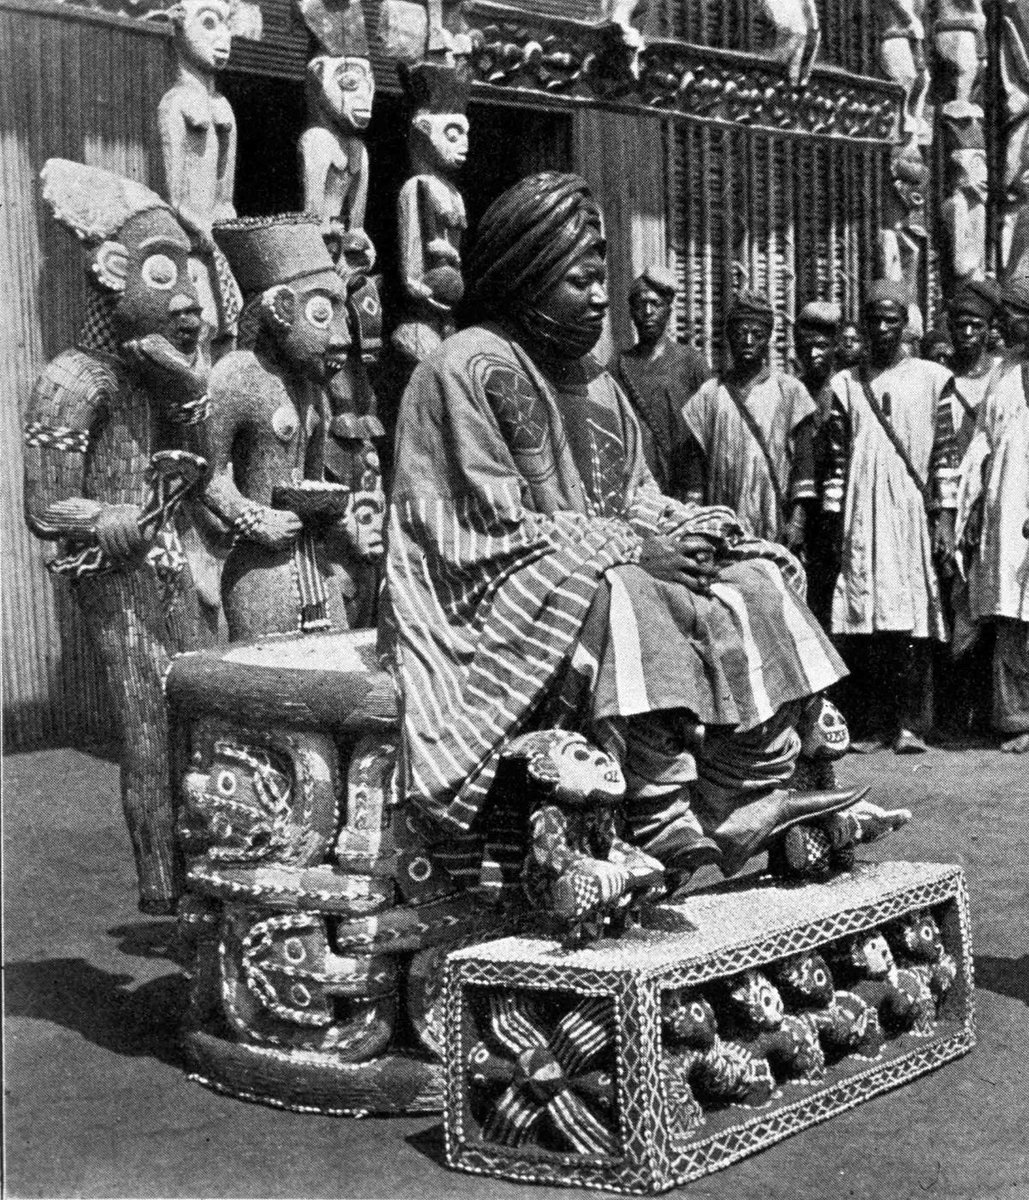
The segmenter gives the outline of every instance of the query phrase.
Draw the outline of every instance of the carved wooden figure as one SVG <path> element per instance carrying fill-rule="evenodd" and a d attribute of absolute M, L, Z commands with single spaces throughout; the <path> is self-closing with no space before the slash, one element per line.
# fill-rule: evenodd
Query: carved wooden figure
<path fill-rule="evenodd" d="M 332 373 L 345 369 L 352 346 L 343 285 L 324 244 L 317 219 L 304 213 L 267 218 L 245 218 L 219 225 L 214 233 L 238 276 L 248 301 L 241 324 L 241 348 L 218 361 L 211 375 L 213 477 L 204 496 L 208 507 L 235 532 L 236 540 L 225 565 L 221 591 L 231 641 L 277 633 L 349 628 L 366 621 L 373 583 L 363 565 L 380 557 L 383 501 L 377 477 L 368 488 L 325 481 L 325 439 L 329 413 L 324 389 Z"/>
<path fill-rule="evenodd" d="M 928 180 L 928 169 L 918 145 L 912 140 L 894 151 L 891 162 L 891 185 L 884 199 L 884 227 L 881 237 L 882 274 L 885 278 L 906 284 L 909 296 L 922 294 L 918 284 L 926 253 L 928 236 L 926 228 L 925 191 Z"/>
<path fill-rule="evenodd" d="M 934 47 L 948 77 L 945 84 L 948 101 L 975 107 L 977 115 L 981 120 L 983 113 L 975 95 L 986 51 L 985 36 L 986 23 L 983 0 L 938 0 L 933 27 Z"/>
<path fill-rule="evenodd" d="M 1024 272 L 1023 248 L 1014 237 L 1020 214 L 1029 201 L 1029 144 L 1026 137 L 1029 132 L 1029 15 L 1022 0 L 1004 0 L 1000 5 L 1001 23 L 1000 63 L 1003 101 L 1004 167 L 1004 198 L 1001 243 L 1003 271 L 1012 277 Z"/>
<path fill-rule="evenodd" d="M 468 152 L 467 83 L 458 69 L 426 62 L 411 68 L 398 64 L 410 109 L 409 149 L 411 174 L 402 187 L 398 201 L 399 265 L 405 305 L 393 337 L 393 346 L 412 364 L 427 356 L 454 328 L 453 309 L 463 296 L 464 286 L 461 271 L 461 242 L 467 224 L 464 200 L 452 178 L 464 164 Z"/>
<path fill-rule="evenodd" d="M 774 33 L 772 57 L 785 65 L 790 82 L 796 87 L 803 87 L 807 84 L 821 41 L 820 21 L 814 0 L 761 0 L 761 10 L 772 26 Z"/>
<path fill-rule="evenodd" d="M 916 139 L 919 145 L 927 145 L 931 139 L 931 129 L 926 119 L 925 112 L 930 79 L 924 51 L 925 31 L 924 24 L 925 0 L 877 0 L 881 59 L 886 76 L 904 88 L 905 95 L 902 130 L 906 136 Z"/>
<path fill-rule="evenodd" d="M 347 273 L 365 274 L 375 263 L 375 250 L 363 227 L 368 193 L 368 152 L 361 135 L 370 121 L 375 86 L 360 0 L 350 0 L 330 6 L 318 0 L 298 0 L 298 9 L 322 51 L 310 59 L 306 72 L 308 122 L 299 144 L 305 211 L 318 215 L 330 252 Z"/>
<path fill-rule="evenodd" d="M 428 60 L 451 66 L 465 59 L 472 51 L 470 28 L 465 17 L 465 0 L 383 0 L 380 9 L 378 36 L 387 57 L 410 64 Z"/>
<path fill-rule="evenodd" d="M 143 185 L 82 164 L 52 158 L 43 170 L 43 195 L 58 220 L 78 235 L 88 251 L 92 287 L 85 324 L 75 347 L 60 354 L 43 370 L 28 403 L 25 431 L 25 500 L 28 525 L 38 537 L 61 542 L 63 552 L 50 568 L 69 578 L 107 686 L 115 730 L 121 739 L 121 795 L 136 862 L 142 911 L 171 913 L 180 888 L 175 858 L 167 723 L 161 682 L 173 653 L 197 647 L 201 634 L 196 593 L 170 517 L 184 490 L 181 475 L 194 473 L 201 459 L 168 457 L 175 446 L 197 446 L 195 435 L 207 416 L 206 371 L 197 350 L 201 326 L 199 301 L 188 271 L 189 240 L 167 204 Z"/>
<path fill-rule="evenodd" d="M 239 293 L 229 269 L 212 238 L 213 223 L 235 217 L 233 202 L 236 152 L 236 122 L 230 103 L 217 89 L 216 73 L 226 65 L 231 51 L 231 6 L 224 0 L 181 0 L 168 12 L 175 26 L 174 44 L 177 61 L 177 80 L 159 101 L 158 116 L 168 200 L 191 237 L 200 270 L 194 273 L 212 340 L 226 348 L 234 335 L 240 307 Z"/>
<path fill-rule="evenodd" d="M 954 285 L 985 277 L 986 268 L 986 207 L 988 183 L 988 166 L 980 129 L 975 129 L 962 139 L 966 142 L 950 152 L 950 187 L 940 209 L 945 236 L 951 280 Z M 1012 246 L 1029 245 L 1029 230 L 1024 222 L 1018 222 Z"/>

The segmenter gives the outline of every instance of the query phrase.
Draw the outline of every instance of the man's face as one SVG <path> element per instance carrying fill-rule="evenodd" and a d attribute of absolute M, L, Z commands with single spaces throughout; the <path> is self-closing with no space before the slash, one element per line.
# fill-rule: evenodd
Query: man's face
<path fill-rule="evenodd" d="M 279 345 L 286 360 L 302 375 L 317 382 L 323 382 L 335 372 L 347 367 L 347 355 L 350 345 L 342 282 L 335 272 L 326 270 L 301 279 L 291 286 L 296 300 L 292 325 L 278 332 Z"/>
<path fill-rule="evenodd" d="M 587 354 L 601 337 L 604 319 L 608 306 L 605 260 L 599 248 L 593 245 L 570 265 L 562 279 L 539 298 L 537 305 L 538 311 L 565 329 L 581 331 L 583 344 L 589 342 L 581 352 Z"/>
<path fill-rule="evenodd" d="M 1020 312 L 1010 309 L 1004 309 L 1004 340 L 1008 346 L 1018 348 L 1024 352 L 1029 345 L 1029 313 Z"/>
<path fill-rule="evenodd" d="M 870 308 L 866 315 L 866 330 L 871 351 L 877 357 L 883 358 L 895 355 L 900 348 L 906 325 L 906 314 L 899 305 L 888 303 L 879 303 Z"/>
<path fill-rule="evenodd" d="M 231 49 L 231 35 L 229 25 L 229 6 L 222 0 L 181 0 L 181 16 L 177 41 L 184 56 L 191 64 L 205 70 L 219 70 L 227 63 Z"/>
<path fill-rule="evenodd" d="M 967 361 L 977 359 L 986 348 L 989 332 L 989 323 L 978 315 L 961 312 L 955 312 L 950 314 L 948 323 L 954 348 L 961 359 Z"/>
<path fill-rule="evenodd" d="M 772 330 L 770 323 L 756 318 L 743 317 L 729 321 L 727 328 L 727 339 L 734 363 L 738 367 L 754 367 L 762 364 L 767 356 Z"/>
<path fill-rule="evenodd" d="M 663 336 L 669 321 L 672 305 L 671 297 L 656 291 L 644 285 L 634 292 L 629 298 L 629 311 L 639 339 L 643 344 L 653 344 Z"/>
<path fill-rule="evenodd" d="M 196 349 L 201 327 L 201 307 L 190 275 L 188 259 L 190 242 L 178 222 L 168 210 L 156 209 L 133 216 L 121 229 L 119 238 L 126 251 L 124 289 L 119 296 L 114 315 L 115 332 L 121 343 L 159 333 L 184 354 L 192 355 Z"/>
<path fill-rule="evenodd" d="M 833 339 L 828 333 L 820 330 L 802 328 L 798 333 L 798 355 L 802 372 L 806 376 L 822 380 L 827 379 L 832 372 L 834 364 L 835 346 Z"/>
<path fill-rule="evenodd" d="M 463 167 L 467 158 L 469 146 L 469 123 L 467 117 L 462 114 L 435 114 L 421 113 L 415 119 L 415 126 L 420 130 L 432 149 L 441 167 L 447 171 L 455 171 Z"/>
<path fill-rule="evenodd" d="M 837 358 L 844 367 L 854 366 L 860 361 L 864 348 L 864 342 L 860 329 L 854 323 L 849 323 L 842 328 L 837 346 Z"/>

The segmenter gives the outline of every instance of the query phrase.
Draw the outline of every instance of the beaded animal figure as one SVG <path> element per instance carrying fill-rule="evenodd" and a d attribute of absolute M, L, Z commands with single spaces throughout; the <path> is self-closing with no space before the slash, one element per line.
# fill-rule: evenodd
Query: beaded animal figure
<path fill-rule="evenodd" d="M 911 913 L 886 927 L 885 934 L 899 965 L 913 971 L 929 989 L 938 1005 L 943 1000 L 953 985 L 957 975 L 957 963 L 953 956 L 945 951 L 939 926 L 930 911 L 925 910 L 915 913 Z"/>
<path fill-rule="evenodd" d="M 806 1022 L 792 1014 L 787 1014 L 780 993 L 763 971 L 747 970 L 716 988 L 720 1034 L 741 1046 L 754 1056 L 767 1059 L 776 1080 L 817 1078 L 824 1072 L 824 1059 L 817 1036 Z"/>

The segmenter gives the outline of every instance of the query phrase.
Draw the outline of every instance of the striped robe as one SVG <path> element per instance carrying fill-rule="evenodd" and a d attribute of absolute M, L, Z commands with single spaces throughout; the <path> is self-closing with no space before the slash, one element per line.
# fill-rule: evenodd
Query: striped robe
<path fill-rule="evenodd" d="M 555 388 L 516 343 L 496 327 L 474 327 L 454 336 L 417 369 L 403 399 L 397 428 L 396 469 L 388 534 L 387 593 L 379 639 L 396 672 L 401 704 L 405 794 L 453 831 L 470 829 L 484 800 L 506 741 L 555 707 L 589 721 L 666 708 L 686 709 L 704 722 L 753 727 L 788 701 L 822 690 L 845 672 L 799 596 L 762 555 L 778 556 L 787 572 L 800 570 L 783 550 L 748 540 L 731 511 L 678 504 L 659 493 L 644 462 L 637 419 L 612 377 L 589 359 L 585 387 L 592 460 L 581 473 L 572 454 Z M 708 599 L 681 586 L 661 583 L 636 566 L 644 536 L 679 529 L 703 530 L 735 560 Z M 618 463 L 619 487 L 613 493 L 605 463 Z"/>

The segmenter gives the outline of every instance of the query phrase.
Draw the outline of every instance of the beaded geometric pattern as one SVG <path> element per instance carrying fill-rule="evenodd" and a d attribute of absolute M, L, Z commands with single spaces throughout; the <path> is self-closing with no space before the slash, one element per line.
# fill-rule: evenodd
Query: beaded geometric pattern
<path fill-rule="evenodd" d="M 520 1180 L 651 1194 L 709 1173 L 963 1054 L 974 1044 L 971 959 L 965 880 L 959 868 L 935 864 L 865 864 L 827 883 L 796 887 L 766 884 L 696 895 L 677 908 L 696 928 L 684 933 L 632 930 L 628 935 L 570 952 L 539 938 L 509 937 L 450 953 L 446 981 L 446 1155 L 450 1167 Z M 901 934 L 910 924 L 935 932 L 922 960 L 905 956 Z"/>

